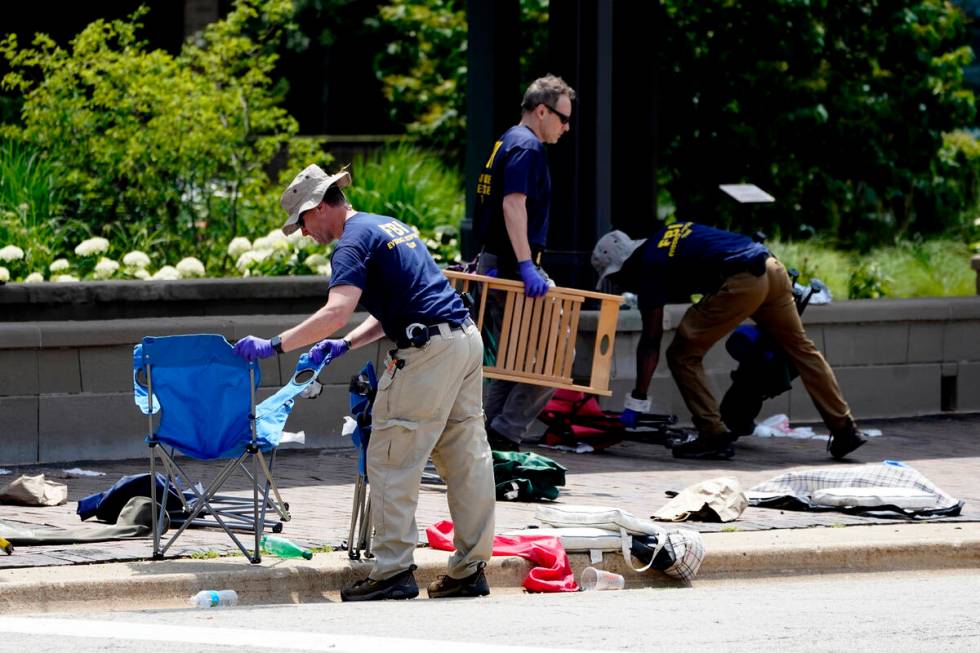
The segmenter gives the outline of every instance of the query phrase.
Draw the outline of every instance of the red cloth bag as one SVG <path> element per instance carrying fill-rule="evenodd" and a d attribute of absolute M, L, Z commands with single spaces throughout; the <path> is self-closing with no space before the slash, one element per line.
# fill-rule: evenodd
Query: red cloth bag
<path fill-rule="evenodd" d="M 538 565 L 530 570 L 523 583 L 524 588 L 532 592 L 573 592 L 578 590 L 568 557 L 558 537 L 539 535 L 510 536 L 496 535 L 493 541 L 493 556 L 519 556 Z M 426 529 L 429 545 L 434 549 L 454 552 L 453 537 L 453 524 L 451 520 L 442 520 Z"/>

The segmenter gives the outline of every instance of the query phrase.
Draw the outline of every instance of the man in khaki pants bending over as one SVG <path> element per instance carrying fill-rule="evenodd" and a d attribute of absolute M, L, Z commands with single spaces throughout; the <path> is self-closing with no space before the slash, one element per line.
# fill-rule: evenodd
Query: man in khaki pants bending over
<path fill-rule="evenodd" d="M 456 553 L 450 558 L 448 573 L 427 586 L 429 598 L 489 595 L 484 568 L 492 553 L 495 497 L 491 456 L 483 423 L 482 392 L 483 342 L 463 303 L 412 228 L 390 217 L 357 212 L 348 203 L 341 189 L 351 182 L 347 172 L 328 175 L 314 164 L 299 173 L 283 194 L 281 204 L 289 216 L 282 230 L 288 234 L 299 229 L 322 244 L 338 241 L 333 254 L 329 296 L 325 306 L 298 325 L 269 340 L 248 336 L 235 344 L 235 352 L 251 361 L 316 343 L 309 351 L 314 363 L 326 362 L 387 335 L 398 345 L 387 357 L 374 403 L 372 434 L 367 454 L 367 469 L 371 487 L 371 516 L 375 532 L 373 547 L 375 562 L 368 578 L 342 588 L 343 601 L 415 598 L 419 592 L 414 575 L 413 554 L 418 541 L 415 517 L 421 474 L 430 455 L 447 486 L 449 507 L 454 524 Z M 359 302 L 372 315 L 342 339 L 324 339 L 345 325 Z"/>
<path fill-rule="evenodd" d="M 696 440 L 673 447 L 675 457 L 732 457 L 735 438 L 723 423 L 717 402 L 707 386 L 702 360 L 709 348 L 750 316 L 782 349 L 799 371 L 800 378 L 832 435 L 827 447 L 834 459 L 841 459 L 867 441 L 857 428 L 831 368 L 805 332 L 793 298 L 790 279 L 783 265 L 762 245 L 742 235 L 694 223 L 673 223 L 648 239 L 632 240 L 622 231 L 613 231 L 600 238 L 593 251 L 591 262 L 600 275 L 600 287 L 608 283 L 617 288 L 637 294 L 643 329 L 636 355 L 636 387 L 626 399 L 621 419 L 626 426 L 635 426 L 637 414 L 651 411 L 647 391 L 658 362 L 663 328 L 663 306 L 669 302 L 689 302 L 691 294 L 702 294 L 702 299 L 687 310 L 666 353 L 670 369 L 700 435 Z"/>

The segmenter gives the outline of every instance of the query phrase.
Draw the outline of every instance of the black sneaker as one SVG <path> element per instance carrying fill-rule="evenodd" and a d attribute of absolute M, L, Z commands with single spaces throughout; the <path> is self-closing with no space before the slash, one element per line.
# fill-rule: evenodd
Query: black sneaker
<path fill-rule="evenodd" d="M 489 595 L 490 589 L 484 571 L 487 562 L 479 562 L 475 572 L 465 578 L 455 579 L 447 575 L 443 575 L 428 585 L 427 590 L 428 597 L 432 599 L 439 598 L 462 597 L 476 597 Z"/>
<path fill-rule="evenodd" d="M 677 458 L 700 459 L 729 459 L 734 456 L 733 437 L 727 433 L 713 436 L 698 435 L 695 439 L 675 444 L 671 447 L 673 457 Z"/>
<path fill-rule="evenodd" d="M 341 601 L 366 601 L 392 599 L 410 599 L 418 596 L 419 590 L 413 573 L 418 567 L 413 564 L 408 569 L 383 580 L 375 580 L 368 578 L 354 582 L 341 590 Z"/>
<path fill-rule="evenodd" d="M 834 459 L 840 460 L 867 442 L 867 438 L 855 427 L 852 426 L 846 430 L 836 434 L 831 434 L 827 448 Z"/>
<path fill-rule="evenodd" d="M 501 451 L 516 452 L 520 451 L 519 443 L 513 441 L 502 435 L 490 426 L 486 428 L 487 439 L 491 449 L 495 451 Z"/>

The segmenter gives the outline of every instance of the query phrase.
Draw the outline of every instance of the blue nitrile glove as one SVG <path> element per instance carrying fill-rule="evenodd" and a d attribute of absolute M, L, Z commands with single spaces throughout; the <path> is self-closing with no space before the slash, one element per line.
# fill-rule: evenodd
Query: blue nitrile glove
<path fill-rule="evenodd" d="M 486 276 L 497 278 L 498 276 L 498 269 L 495 267 L 491 267 L 482 273 Z"/>
<path fill-rule="evenodd" d="M 346 353 L 350 347 L 348 341 L 343 339 L 324 339 L 313 346 L 309 351 L 309 356 L 312 363 L 318 366 L 325 362 L 328 364 L 334 359 Z"/>
<path fill-rule="evenodd" d="M 637 423 L 637 419 L 640 413 L 630 409 L 624 409 L 620 415 L 620 420 L 622 424 L 628 428 L 635 428 Z"/>
<path fill-rule="evenodd" d="M 547 293 L 549 286 L 546 279 L 544 278 L 530 259 L 519 262 L 519 272 L 524 283 L 525 287 L 525 295 L 528 297 L 536 297 L 541 296 Z"/>
<path fill-rule="evenodd" d="M 277 353 L 269 340 L 249 335 L 236 342 L 233 349 L 234 353 L 240 356 L 249 362 L 270 357 Z"/>

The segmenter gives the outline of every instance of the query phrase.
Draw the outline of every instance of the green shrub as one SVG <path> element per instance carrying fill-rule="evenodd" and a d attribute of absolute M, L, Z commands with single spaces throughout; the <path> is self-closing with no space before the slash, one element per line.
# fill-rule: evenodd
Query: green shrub
<path fill-rule="evenodd" d="M 351 203 L 357 210 L 391 216 L 419 229 L 430 251 L 439 263 L 457 262 L 459 258 L 458 231 L 465 209 L 464 186 L 462 177 L 459 171 L 444 164 L 436 155 L 411 145 L 403 144 L 383 149 L 372 155 L 356 158 L 352 165 L 352 185 L 347 192 Z"/>
<path fill-rule="evenodd" d="M 794 268 L 800 272 L 799 283 L 806 284 L 815 278 L 826 284 L 835 298 L 839 299 L 848 298 L 848 281 L 851 264 L 847 253 L 833 249 L 819 240 L 812 239 L 805 241 L 786 241 L 774 240 L 767 243 L 771 251 L 788 268 Z"/>
<path fill-rule="evenodd" d="M 874 299 L 884 297 L 889 294 L 888 290 L 890 279 L 884 275 L 876 261 L 862 260 L 856 267 L 852 268 L 848 280 L 848 291 L 847 298 L 852 299 Z"/>
<path fill-rule="evenodd" d="M 467 17 L 463 0 L 391 0 L 379 6 L 377 19 L 371 19 L 368 25 L 389 35 L 389 46 L 375 58 L 375 70 L 389 104 L 392 118 L 405 126 L 408 132 L 422 138 L 425 143 L 440 147 L 456 160 L 461 160 L 466 133 Z M 509 36 L 521 42 L 520 69 L 524 85 L 546 72 L 548 0 L 520 0 L 520 21 Z M 516 121 L 522 88 L 515 88 L 513 101 Z"/>
<path fill-rule="evenodd" d="M 894 297 L 957 296 L 974 294 L 976 274 L 970 267 L 971 248 L 958 240 L 939 239 L 923 242 L 903 242 L 896 246 L 873 250 L 867 257 L 887 282 L 888 295 Z"/>
<path fill-rule="evenodd" d="M 13 71 L 4 78 L 4 87 L 23 91 L 22 128 L 5 127 L 6 137 L 23 142 L 44 158 L 63 198 L 64 216 L 84 222 L 93 235 L 104 236 L 125 248 L 135 245 L 164 254 L 172 262 L 190 255 L 201 257 L 210 267 L 229 268 L 223 245 L 243 228 L 254 228 L 270 219 L 269 209 L 278 197 L 280 180 L 269 178 L 265 166 L 298 129 L 296 123 L 279 105 L 283 91 L 270 78 L 277 58 L 275 52 L 293 10 L 289 0 L 238 0 L 226 19 L 210 24 L 194 41 L 186 43 L 178 56 L 147 48 L 138 36 L 146 10 L 139 10 L 130 20 L 94 21 L 64 49 L 44 35 L 36 35 L 30 47 L 21 48 L 15 35 L 5 38 L 0 49 Z M 55 213 L 37 217 L 45 221 Z"/>

